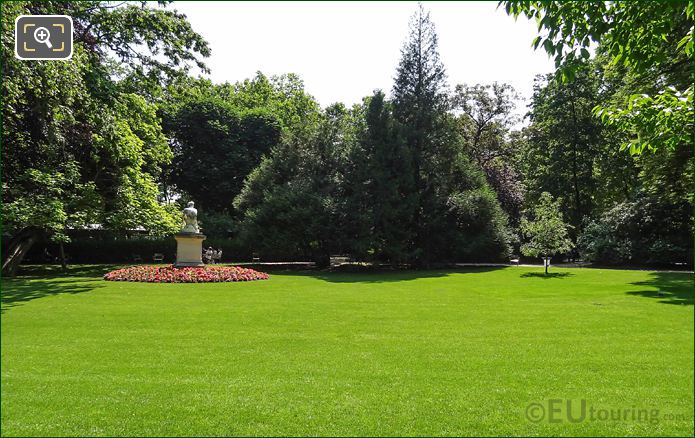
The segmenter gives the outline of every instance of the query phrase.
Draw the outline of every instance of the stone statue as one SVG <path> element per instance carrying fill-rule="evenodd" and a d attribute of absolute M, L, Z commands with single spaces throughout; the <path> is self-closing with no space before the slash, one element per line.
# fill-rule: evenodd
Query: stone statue
<path fill-rule="evenodd" d="M 194 202 L 191 201 L 183 211 L 183 217 L 185 224 L 182 230 L 183 233 L 199 233 L 199 229 L 197 219 L 197 210 L 194 206 Z"/>
<path fill-rule="evenodd" d="M 197 219 L 197 210 L 194 206 L 194 202 L 189 202 L 183 212 L 184 225 L 181 231 L 173 236 L 177 243 L 177 249 L 175 267 L 199 267 L 204 266 L 202 258 L 202 244 L 206 237 L 200 231 Z"/>

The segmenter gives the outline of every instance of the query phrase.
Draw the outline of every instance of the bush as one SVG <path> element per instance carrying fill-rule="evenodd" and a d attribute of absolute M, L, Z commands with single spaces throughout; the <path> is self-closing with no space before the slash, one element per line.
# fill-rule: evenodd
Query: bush
<path fill-rule="evenodd" d="M 511 231 L 507 226 L 507 217 L 500 207 L 494 192 L 489 187 L 482 187 L 452 194 L 447 201 L 448 212 L 454 220 L 451 225 L 439 232 L 444 240 L 440 246 L 442 253 L 439 260 L 457 262 L 506 262 L 511 254 L 511 247 L 510 242 L 514 239 Z M 443 250 L 447 247 L 452 248 L 448 253 Z"/>
<path fill-rule="evenodd" d="M 628 264 L 665 265 L 677 263 L 692 265 L 692 225 L 691 206 L 686 203 L 676 204 L 668 203 L 656 198 L 644 196 L 634 201 L 621 203 L 608 210 L 599 218 L 587 224 L 578 238 L 578 246 L 582 257 L 589 261 L 610 264 Z"/>

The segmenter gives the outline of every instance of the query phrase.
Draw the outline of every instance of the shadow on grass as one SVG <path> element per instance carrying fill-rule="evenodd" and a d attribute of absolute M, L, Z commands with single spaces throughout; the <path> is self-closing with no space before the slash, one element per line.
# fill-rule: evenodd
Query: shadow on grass
<path fill-rule="evenodd" d="M 569 272 L 550 272 L 546 274 L 542 272 L 527 272 L 520 275 L 521 278 L 540 278 L 544 279 L 559 278 L 565 278 L 570 277 L 575 275 Z"/>
<path fill-rule="evenodd" d="M 63 271 L 60 265 L 52 265 L 47 264 L 43 265 L 22 265 L 20 268 L 18 278 L 31 277 L 37 277 L 41 278 L 52 277 L 101 277 L 108 272 L 126 266 L 119 264 L 82 264 L 68 265 L 67 270 Z"/>
<path fill-rule="evenodd" d="M 642 290 L 625 292 L 629 295 L 638 296 L 657 299 L 659 303 L 682 305 L 694 305 L 693 276 L 686 273 L 676 273 L 654 272 L 649 274 L 650 278 L 645 281 L 635 282 L 630 284 L 637 286 L 647 286 L 655 289 L 649 290 Z"/>
<path fill-rule="evenodd" d="M 61 294 L 75 294 L 89 292 L 104 285 L 94 280 L 101 278 L 105 273 L 117 268 L 119 265 L 72 265 L 64 272 L 59 265 L 29 265 L 21 267 L 19 276 L 15 278 L 4 278 L 2 282 L 2 290 L 0 298 L 1 304 L 1 312 L 5 313 L 8 309 L 36 299 Z"/>
<path fill-rule="evenodd" d="M 89 292 L 95 289 L 103 286 L 92 280 L 64 278 L 56 278 L 54 279 L 16 279 L 4 280 L 2 286 L 1 305 L 1 313 L 6 312 L 9 308 L 14 307 L 33 300 L 60 294 L 75 294 Z"/>
<path fill-rule="evenodd" d="M 439 278 L 459 273 L 464 274 L 480 273 L 501 269 L 504 267 L 481 267 L 438 269 L 425 270 L 405 269 L 363 268 L 356 268 L 352 267 L 347 269 L 341 268 L 323 270 L 281 271 L 275 271 L 275 273 L 286 275 L 296 275 L 307 276 L 334 283 L 380 283 L 409 281 L 426 278 Z M 265 272 L 273 273 L 272 269 L 266 269 Z"/>

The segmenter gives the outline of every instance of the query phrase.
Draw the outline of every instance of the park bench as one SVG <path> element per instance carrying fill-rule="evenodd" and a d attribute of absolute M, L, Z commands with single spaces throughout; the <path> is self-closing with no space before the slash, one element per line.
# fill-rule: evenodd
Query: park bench
<path fill-rule="evenodd" d="M 164 255 L 161 253 L 155 253 L 153 256 L 153 261 L 156 263 L 163 263 L 164 261 Z"/>
<path fill-rule="evenodd" d="M 334 255 L 329 257 L 329 262 L 331 267 L 334 267 L 339 266 L 343 264 L 349 263 L 350 261 L 349 257 L 342 255 Z"/>

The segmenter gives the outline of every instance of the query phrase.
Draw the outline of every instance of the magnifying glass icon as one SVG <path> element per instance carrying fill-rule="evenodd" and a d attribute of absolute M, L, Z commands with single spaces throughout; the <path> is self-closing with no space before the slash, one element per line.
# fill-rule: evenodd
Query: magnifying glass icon
<path fill-rule="evenodd" d="M 38 27 L 34 32 L 34 39 L 39 43 L 43 43 L 44 45 L 45 43 L 48 48 L 52 48 L 52 45 L 50 41 L 50 32 L 44 27 Z"/>

